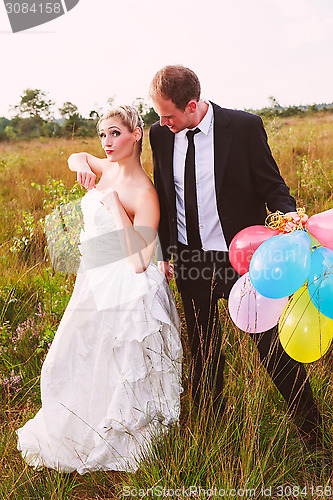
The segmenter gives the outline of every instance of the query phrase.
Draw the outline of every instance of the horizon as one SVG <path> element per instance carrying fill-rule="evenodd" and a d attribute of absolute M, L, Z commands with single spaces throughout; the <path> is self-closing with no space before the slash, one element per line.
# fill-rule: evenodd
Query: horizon
<path fill-rule="evenodd" d="M 318 103 L 299 105 L 294 105 L 282 106 L 278 103 L 274 106 L 265 106 L 259 109 L 247 108 L 241 110 L 255 113 L 256 112 L 261 112 L 265 110 L 286 110 L 290 108 L 300 109 L 304 111 L 308 110 L 313 106 L 317 107 L 318 111 L 322 111 L 322 108 L 326 108 L 330 109 L 333 108 L 333 102 L 328 103 Z M 46 121 L 56 122 L 62 124 L 66 121 L 66 118 L 61 116 L 59 112 L 57 113 L 59 117 L 55 116 L 55 114 L 51 112 L 48 118 L 45 118 Z M 0 119 L 8 119 L 9 121 L 17 117 L 25 119 L 32 118 L 28 116 L 24 117 L 18 112 L 11 117 L 9 116 L 0 115 Z M 80 109 L 78 109 L 78 113 L 82 119 L 89 119 L 89 114 L 86 116 L 80 113 Z M 59 109 L 54 106 L 52 107 L 59 111 Z M 143 117 L 145 113 L 141 113 Z"/>

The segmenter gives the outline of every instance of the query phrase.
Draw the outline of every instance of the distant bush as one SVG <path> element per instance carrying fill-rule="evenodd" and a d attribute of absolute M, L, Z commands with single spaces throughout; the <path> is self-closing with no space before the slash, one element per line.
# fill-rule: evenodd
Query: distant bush
<path fill-rule="evenodd" d="M 328 113 L 333 113 L 333 102 L 332 104 L 320 105 L 315 104 L 307 106 L 293 106 L 283 107 L 277 104 L 271 107 L 265 107 L 261 109 L 257 110 L 249 109 L 248 111 L 256 114 L 264 118 L 272 119 L 273 118 L 284 118 L 294 116 L 305 116 L 312 115 L 320 111 Z"/>
<path fill-rule="evenodd" d="M 6 127 L 9 125 L 10 121 L 10 120 L 4 117 L 0 117 L 0 141 L 6 140 L 7 138 L 7 136 L 5 132 Z"/>

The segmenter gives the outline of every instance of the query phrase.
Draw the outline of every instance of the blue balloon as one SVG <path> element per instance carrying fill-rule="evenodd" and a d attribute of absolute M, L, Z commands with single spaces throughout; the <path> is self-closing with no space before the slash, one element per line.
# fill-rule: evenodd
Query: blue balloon
<path fill-rule="evenodd" d="M 333 319 L 333 250 L 323 247 L 321 247 L 314 250 L 311 259 L 311 266 L 308 279 L 308 289 L 312 302 L 319 311 L 324 315 L 332 319 Z"/>
<path fill-rule="evenodd" d="M 253 285 L 259 293 L 268 298 L 281 298 L 295 293 L 306 281 L 310 270 L 311 260 L 311 240 L 309 235 L 305 231 L 297 230 L 290 233 L 274 236 L 261 244 L 254 253 L 250 263 L 249 273 L 251 281 Z"/>

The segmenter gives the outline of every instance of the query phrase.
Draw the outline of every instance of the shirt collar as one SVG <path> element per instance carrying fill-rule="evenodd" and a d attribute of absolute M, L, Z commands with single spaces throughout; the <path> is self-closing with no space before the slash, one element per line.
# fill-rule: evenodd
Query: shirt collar
<path fill-rule="evenodd" d="M 199 123 L 196 128 L 199 128 L 201 132 L 202 132 L 207 136 L 212 125 L 213 121 L 213 109 L 212 104 L 207 100 L 203 100 L 208 104 L 208 108 L 206 113 L 202 119 Z M 187 131 L 192 130 L 187 128 L 175 134 L 185 138 Z"/>
<path fill-rule="evenodd" d="M 211 127 L 213 120 L 213 110 L 212 106 L 210 102 L 205 100 L 205 101 L 208 105 L 208 108 L 206 113 L 197 127 L 198 128 L 207 136 Z"/>

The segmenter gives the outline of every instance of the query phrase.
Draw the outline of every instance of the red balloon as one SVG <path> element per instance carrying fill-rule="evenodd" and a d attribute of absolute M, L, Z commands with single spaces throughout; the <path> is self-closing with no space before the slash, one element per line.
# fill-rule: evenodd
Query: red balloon
<path fill-rule="evenodd" d="M 306 227 L 309 233 L 320 242 L 323 246 L 333 250 L 333 208 L 326 211 L 312 216 L 311 216 L 306 223 Z"/>
<path fill-rule="evenodd" d="M 231 242 L 229 250 L 229 258 L 232 265 L 237 272 L 242 275 L 248 272 L 251 259 L 255 251 L 263 242 L 276 235 L 281 234 L 279 230 L 274 229 L 261 225 L 256 225 L 254 226 L 250 226 L 242 230 L 235 235 Z"/>

